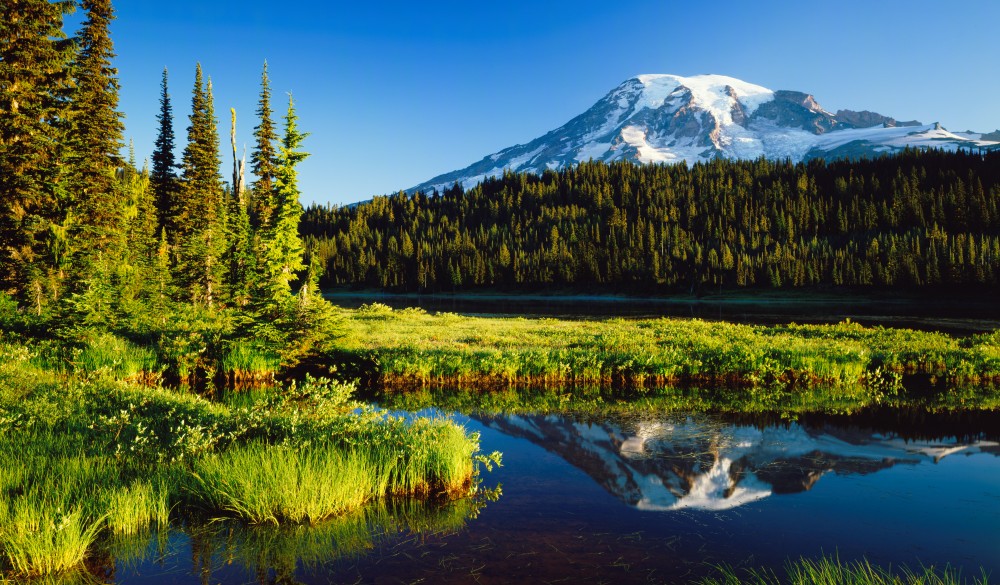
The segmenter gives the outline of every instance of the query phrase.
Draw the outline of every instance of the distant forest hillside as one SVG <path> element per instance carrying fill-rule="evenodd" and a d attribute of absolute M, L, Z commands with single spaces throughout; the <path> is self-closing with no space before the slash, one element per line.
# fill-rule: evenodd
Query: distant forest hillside
<path fill-rule="evenodd" d="M 831 285 L 866 287 L 923 287 L 929 285 L 996 285 L 1000 280 L 1000 152 L 972 153 L 911 150 L 878 159 L 804 163 L 718 160 L 693 167 L 590 162 L 540 175 L 507 173 L 464 192 L 458 185 L 442 193 L 395 194 L 350 207 L 308 207 L 303 217 L 302 232 L 323 261 L 325 284 L 384 288 L 403 291 L 448 291 L 474 288 L 539 289 L 551 286 L 625 291 L 699 291 L 724 287 L 768 288 Z"/>

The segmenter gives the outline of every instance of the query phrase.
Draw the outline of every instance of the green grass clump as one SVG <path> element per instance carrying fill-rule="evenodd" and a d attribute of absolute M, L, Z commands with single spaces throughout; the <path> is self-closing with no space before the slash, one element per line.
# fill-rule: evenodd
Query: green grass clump
<path fill-rule="evenodd" d="M 37 577 L 68 572 L 78 567 L 83 561 L 95 541 L 102 526 L 100 520 L 89 520 L 81 507 L 66 509 L 58 502 L 23 497 L 0 504 L 0 545 L 5 563 L 15 574 L 28 577 Z"/>
<path fill-rule="evenodd" d="M 151 348 L 138 346 L 110 333 L 101 332 L 88 334 L 83 340 L 82 346 L 74 350 L 71 360 L 74 371 L 92 374 L 101 373 L 120 379 L 135 379 L 148 376 L 159 371 L 157 356 Z"/>
<path fill-rule="evenodd" d="M 253 444 L 234 448 L 198 460 L 194 466 L 190 491 L 193 498 L 206 508 L 231 514 L 256 524 L 314 523 L 359 507 L 385 492 L 386 474 L 374 466 L 363 456 L 328 445 L 312 446 L 297 450 L 288 447 Z"/>
<path fill-rule="evenodd" d="M 719 575 L 701 580 L 701 585 L 894 585 L 963 585 L 968 584 L 987 585 L 988 579 L 985 575 L 970 581 L 963 579 L 959 571 L 946 567 L 942 571 L 930 566 L 915 570 L 904 567 L 895 571 L 873 565 L 867 559 L 849 563 L 842 562 L 836 557 L 823 557 L 817 560 L 804 558 L 786 564 L 783 575 L 779 576 L 775 571 L 755 568 L 740 571 L 728 566 L 719 567 Z"/>
<path fill-rule="evenodd" d="M 221 370 L 233 383 L 259 382 L 272 379 L 275 373 L 279 371 L 281 366 L 281 357 L 272 349 L 266 347 L 259 343 L 243 340 L 236 340 L 227 345 L 219 364 Z"/>
<path fill-rule="evenodd" d="M 106 501 L 106 527 L 115 536 L 135 536 L 145 532 L 150 528 L 166 528 L 169 524 L 169 518 L 171 506 L 171 490 L 167 478 L 156 478 L 151 481 L 138 480 L 129 485 L 107 492 Z"/>

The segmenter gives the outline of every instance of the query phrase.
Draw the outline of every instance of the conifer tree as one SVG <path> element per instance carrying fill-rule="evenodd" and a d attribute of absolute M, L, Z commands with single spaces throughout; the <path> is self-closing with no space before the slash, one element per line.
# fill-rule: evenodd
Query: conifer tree
<path fill-rule="evenodd" d="M 117 112 L 119 87 L 116 68 L 112 67 L 111 59 L 115 56 L 109 28 L 114 15 L 110 0 L 81 0 L 81 6 L 88 12 L 79 35 L 80 52 L 75 68 L 77 86 L 72 103 L 72 120 L 73 196 L 76 200 L 78 224 L 74 234 L 84 256 L 107 250 L 112 240 L 120 242 L 123 234 L 122 223 L 122 200 L 115 188 L 115 171 L 123 165 L 119 152 L 122 146 L 124 126 L 121 113 Z"/>
<path fill-rule="evenodd" d="M 74 1 L 6 0 L 0 20 L 0 291 L 13 292 L 40 312 L 45 302 L 58 296 L 68 262 L 68 202 L 62 149 L 65 127 L 67 99 L 72 86 L 69 65 L 74 53 L 74 45 L 62 32 L 63 16 L 73 11 Z"/>
<path fill-rule="evenodd" d="M 251 222 L 255 230 L 264 230 L 270 226 L 275 205 L 274 196 L 274 185 L 276 177 L 278 154 L 276 150 L 278 139 L 272 118 L 272 112 L 270 104 L 270 84 L 266 60 L 263 67 L 260 97 L 257 112 L 259 122 L 254 131 L 255 143 L 251 156 L 252 170 L 257 179 L 254 183 L 250 195 L 250 212 Z"/>
<path fill-rule="evenodd" d="M 274 186 L 275 209 L 273 223 L 265 240 L 264 276 L 266 280 L 267 302 L 272 306 L 282 306 L 292 296 L 291 283 L 303 268 L 303 244 L 299 234 L 299 224 L 303 210 L 299 200 L 296 166 L 309 155 L 299 150 L 303 141 L 309 135 L 299 132 L 292 98 L 290 94 L 284 135 L 280 146 Z"/>
<path fill-rule="evenodd" d="M 158 225 L 162 228 L 167 227 L 172 230 L 173 226 L 170 221 L 177 189 L 177 178 L 175 172 L 177 167 L 174 154 L 175 138 L 172 107 L 168 90 L 168 71 L 164 67 L 161 84 L 160 110 L 157 116 L 158 126 L 158 132 L 152 157 L 152 170 L 150 179 L 158 216 Z"/>
<path fill-rule="evenodd" d="M 200 63 L 196 69 L 196 78 L 193 91 L 188 140 L 182 159 L 183 174 L 175 205 L 172 211 L 174 230 L 173 236 L 177 255 L 175 270 L 179 287 L 188 300 L 212 306 L 220 297 L 224 264 L 222 257 L 227 248 L 225 233 L 225 201 L 220 173 L 219 141 L 211 81 L 204 82 Z"/>

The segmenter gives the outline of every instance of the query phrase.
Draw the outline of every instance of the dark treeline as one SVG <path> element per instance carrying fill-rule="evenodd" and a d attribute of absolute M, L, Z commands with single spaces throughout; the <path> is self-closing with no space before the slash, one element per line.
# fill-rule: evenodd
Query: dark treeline
<path fill-rule="evenodd" d="M 239 310 L 272 321 L 295 303 L 299 284 L 307 254 L 297 231 L 301 210 L 295 167 L 306 156 L 291 99 L 280 137 L 272 118 L 269 82 L 265 64 L 251 158 L 254 180 L 248 186 L 244 161 L 236 160 L 235 115 L 232 111 L 233 170 L 229 184 L 222 179 L 219 134 L 211 81 L 197 66 L 182 157 L 176 161 L 173 109 L 164 70 L 152 170 L 137 167 L 134 157 L 121 157 L 124 127 L 118 108 L 118 79 L 109 27 L 115 16 L 110 0 L 14 0 L 4 3 L 0 25 L 0 302 L 19 311 L 94 324 L 134 321 L 147 314 L 165 316 L 184 307 Z M 73 37 L 63 31 L 63 18 L 78 8 L 84 12 L 84 23 Z"/>
<path fill-rule="evenodd" d="M 697 292 L 725 287 L 777 288 L 821 285 L 915 287 L 942 285 L 994 285 L 1000 281 L 1000 152 L 982 153 L 907 150 L 896 155 L 867 160 L 804 163 L 718 160 L 693 167 L 592 162 L 540 175 L 507 173 L 466 191 L 456 185 L 442 193 L 385 196 L 351 207 L 309 207 L 303 217 L 302 231 L 325 263 L 324 284 L 379 287 L 410 291 L 448 291 L 474 287 L 543 288 L 552 285 L 592 289 Z"/>

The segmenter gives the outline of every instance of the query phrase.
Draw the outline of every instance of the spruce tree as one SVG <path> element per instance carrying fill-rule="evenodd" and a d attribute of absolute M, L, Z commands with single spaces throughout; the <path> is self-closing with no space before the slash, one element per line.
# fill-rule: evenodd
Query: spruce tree
<path fill-rule="evenodd" d="M 278 139 L 272 118 L 272 112 L 270 104 L 270 84 L 266 60 L 263 67 L 260 97 L 257 112 L 259 123 L 254 129 L 255 144 L 251 154 L 251 162 L 253 173 L 257 178 L 252 187 L 249 206 L 252 226 L 257 230 L 264 230 L 269 228 L 274 210 L 274 186 L 277 170 L 278 155 L 276 149 Z"/>
<path fill-rule="evenodd" d="M 188 140 L 182 159 L 182 180 L 173 210 L 174 241 L 177 252 L 176 270 L 178 284 L 184 295 L 193 302 L 213 306 L 220 297 L 224 264 L 221 258 L 227 249 L 225 233 L 225 200 L 220 173 L 219 140 L 210 79 L 206 85 L 200 64 L 196 67 L 196 78 L 193 91 Z"/>
<path fill-rule="evenodd" d="M 299 234 L 299 224 L 303 210 L 299 200 L 296 166 L 309 155 L 299 150 L 303 141 L 309 135 L 299 132 L 292 98 L 290 94 L 284 134 L 280 148 L 274 186 L 275 211 L 272 227 L 268 231 L 265 243 L 264 276 L 266 280 L 267 302 L 271 307 L 282 307 L 292 297 L 291 283 L 303 268 L 303 244 Z"/>
<path fill-rule="evenodd" d="M 83 221 L 90 222 L 84 227 L 105 233 L 101 240 L 115 230 L 122 216 L 113 194 L 114 170 L 124 165 L 119 152 L 122 147 L 124 126 L 121 113 L 117 111 L 119 85 L 116 68 L 112 67 L 111 60 L 115 55 L 109 29 L 114 13 L 110 0 L 82 0 L 81 4 L 88 14 L 79 35 L 80 52 L 75 68 L 77 86 L 72 107 L 74 155 L 79 190 L 78 197 Z"/>
<path fill-rule="evenodd" d="M 70 0 L 54 2 L 47 0 L 6 0 L 0 20 L 0 290 L 13 293 L 40 312 L 47 301 L 59 296 L 69 259 L 68 202 L 62 142 L 66 133 L 67 104 L 72 85 L 69 66 L 74 54 L 74 44 L 62 33 L 63 17 L 73 11 L 75 3 Z"/>
<path fill-rule="evenodd" d="M 158 132 L 152 156 L 152 170 L 150 178 L 154 199 L 158 215 L 158 225 L 162 228 L 174 229 L 171 220 L 177 188 L 177 178 L 175 172 L 177 166 L 174 154 L 175 138 L 172 107 L 168 90 L 168 71 L 164 67 L 161 84 L 160 110 L 157 115 L 158 127 Z"/>

